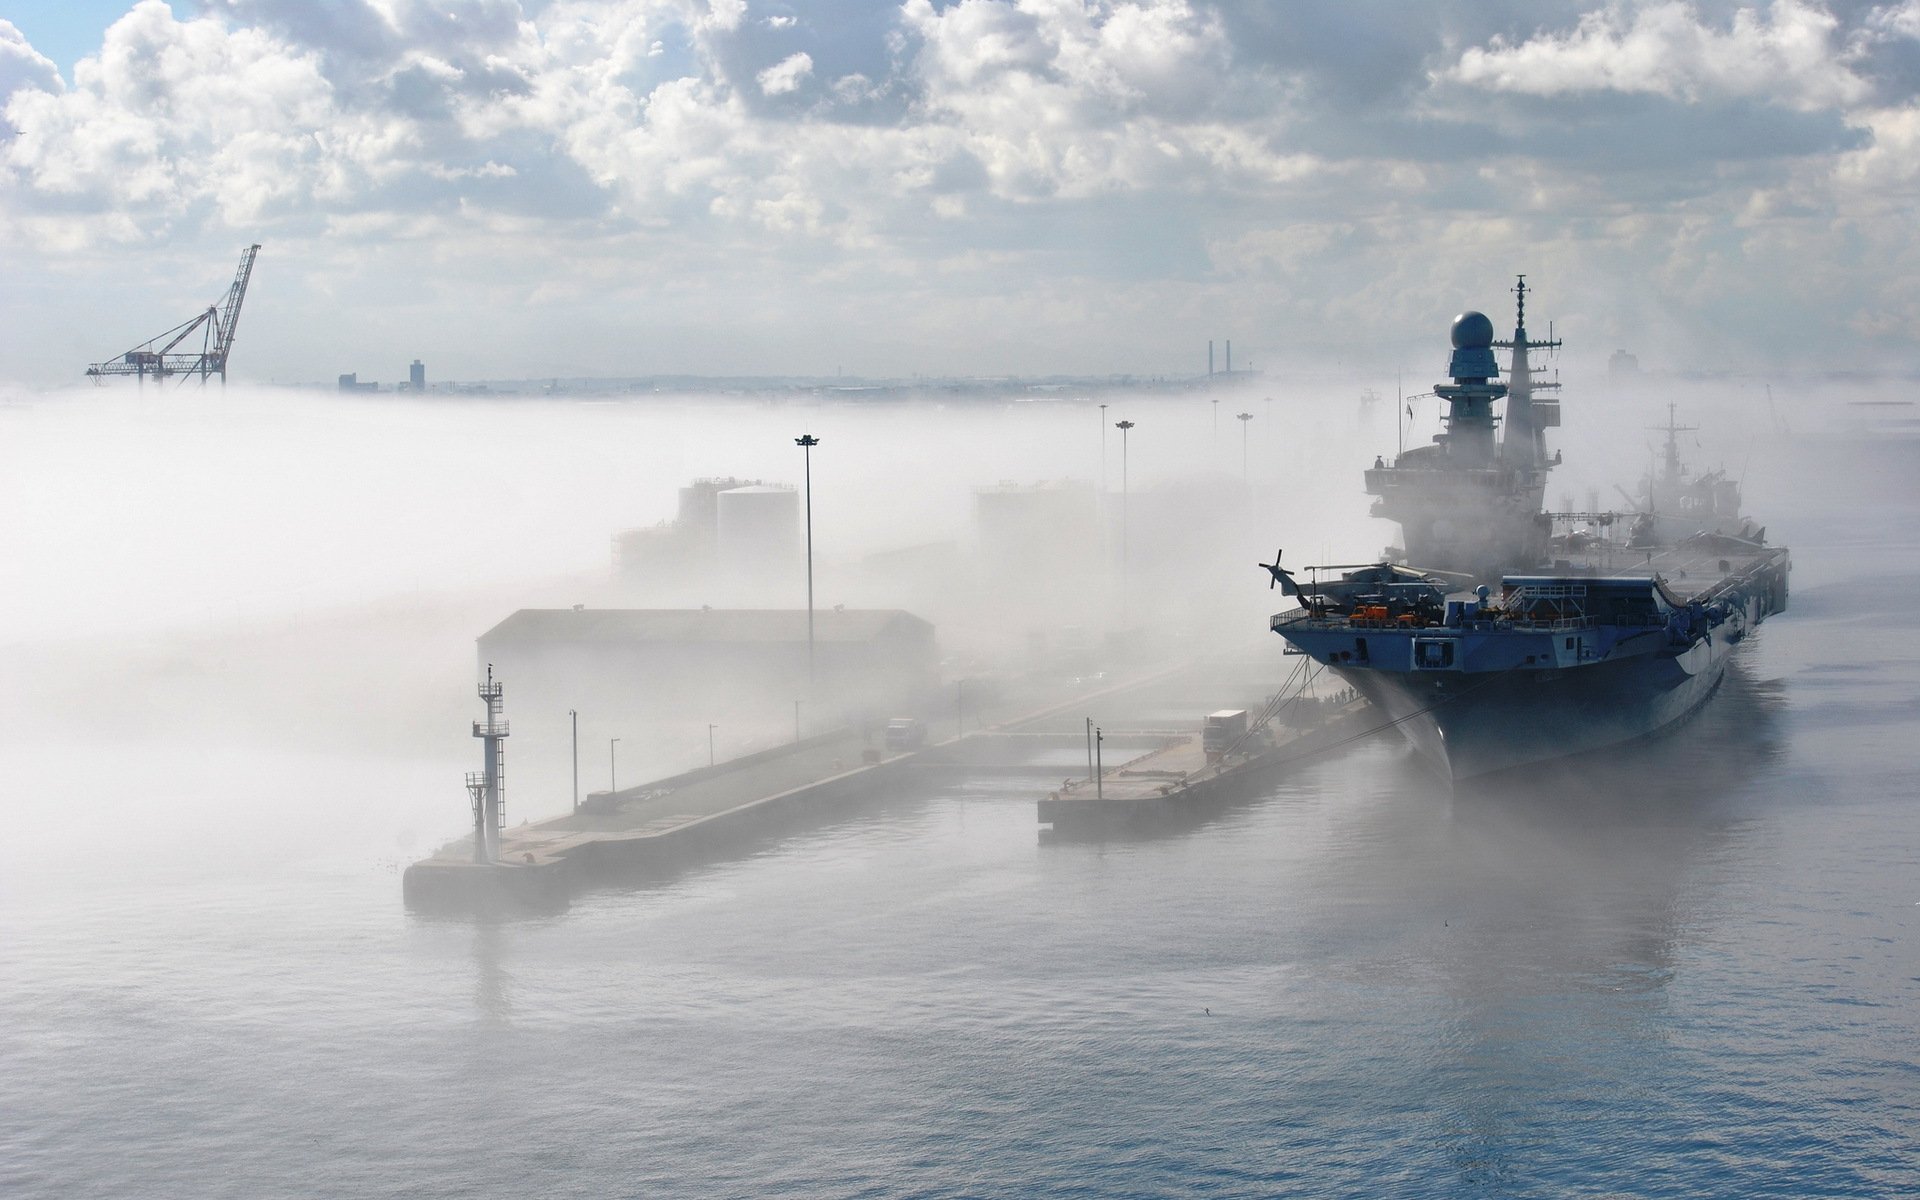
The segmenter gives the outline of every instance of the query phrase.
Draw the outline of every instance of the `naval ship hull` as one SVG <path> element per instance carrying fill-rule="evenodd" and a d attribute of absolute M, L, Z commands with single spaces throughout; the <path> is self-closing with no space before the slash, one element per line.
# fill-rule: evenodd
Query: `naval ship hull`
<path fill-rule="evenodd" d="M 1636 741 L 1678 725 L 1704 705 L 1721 682 L 1733 645 L 1713 638 L 1672 657 L 1647 655 L 1556 672 L 1520 672 L 1442 679 L 1336 666 L 1334 671 L 1392 721 L 1417 752 L 1435 771 L 1457 782 Z"/>
<path fill-rule="evenodd" d="M 1393 604 L 1328 606 L 1333 587 L 1322 588 L 1308 608 L 1274 616 L 1271 626 L 1291 647 L 1333 671 L 1386 715 L 1433 766 L 1456 782 L 1599 750 L 1660 733 L 1708 702 L 1724 675 L 1728 660 L 1754 629 L 1787 606 L 1790 560 L 1786 550 L 1700 539 L 1692 545 L 1647 552 L 1630 574 L 1613 563 L 1589 562 L 1581 574 L 1505 577 L 1499 599 L 1464 597 L 1450 601 L 1442 618 L 1393 612 Z"/>

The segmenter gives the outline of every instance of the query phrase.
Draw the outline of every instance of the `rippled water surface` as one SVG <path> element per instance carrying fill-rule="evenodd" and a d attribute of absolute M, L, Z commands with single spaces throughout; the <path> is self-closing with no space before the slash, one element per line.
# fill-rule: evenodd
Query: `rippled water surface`
<path fill-rule="evenodd" d="M 37 811 L 35 844 L 6 849 L 0 955 L 0 1193 L 10 1196 L 1400 1195 L 1891 1196 L 1920 1194 L 1920 816 L 1913 771 L 1920 712 L 1920 541 L 1912 502 L 1861 515 L 1837 500 L 1775 530 L 1796 547 L 1794 608 L 1759 632 L 1714 704 L 1674 736 L 1611 759 L 1451 796 L 1384 740 L 1310 767 L 1193 828 L 1144 840 L 1048 844 L 1036 838 L 1033 781 L 1001 778 L 907 797 L 650 887 L 589 893 L 564 917 L 489 925 L 411 918 L 400 908 L 396 852 L 340 837 L 329 804 L 365 823 L 371 796 L 438 789 L 440 765 L 358 754 L 211 759 L 191 745 L 5 745 L 7 787 L 85 797 L 111 816 L 171 802 L 183 777 L 226 798 L 185 837 L 144 850 Z M 299 814 L 261 810 L 271 777 L 307 799 Z"/>

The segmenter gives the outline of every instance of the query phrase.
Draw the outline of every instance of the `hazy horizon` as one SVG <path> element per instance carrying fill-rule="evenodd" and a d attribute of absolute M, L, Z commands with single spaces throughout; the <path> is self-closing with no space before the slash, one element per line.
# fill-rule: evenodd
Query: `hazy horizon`
<path fill-rule="evenodd" d="M 1206 341 L 1267 372 L 1426 373 L 1441 321 L 1478 307 L 1505 329 L 1514 275 L 1537 288 L 1531 323 L 1569 337 L 1569 364 L 1591 375 L 1619 348 L 1656 370 L 1912 373 L 1920 315 L 1910 198 L 1920 173 L 1920 8 L 1914 0 L 1285 6 L 1215 0 L 1099 4 L 858 0 L 806 6 L 759 0 L 351 0 L 318 8 L 290 0 L 146 0 L 138 5 L 21 0 L 0 24 L 0 237 L 14 284 L 0 300 L 0 375 L 37 386 L 68 381 L 217 301 L 245 244 L 263 244 L 234 359 L 245 380 L 397 379 L 417 356 L 441 379 L 654 375 L 1191 375 L 1204 373 Z"/>

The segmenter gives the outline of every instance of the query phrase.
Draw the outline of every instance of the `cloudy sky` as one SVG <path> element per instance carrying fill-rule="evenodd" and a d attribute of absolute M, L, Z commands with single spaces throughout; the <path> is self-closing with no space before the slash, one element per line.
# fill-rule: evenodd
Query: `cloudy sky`
<path fill-rule="evenodd" d="M 1467 304 L 1506 313 L 1511 275 L 1525 270 L 1576 361 L 1626 346 L 1654 365 L 1810 371 L 1920 367 L 1920 0 L 1566 3 L 1555 0 L 957 0 L 9 0 L 0 23 L 0 380 L 63 383 L 219 298 L 246 243 L 263 244 L 234 374 L 257 379 L 397 378 L 416 355 L 440 378 L 597 374 L 1181 373 L 1204 370 L 1206 339 L 1234 339 L 1238 364 L 1319 371 L 1438 369 L 1448 316 Z"/>

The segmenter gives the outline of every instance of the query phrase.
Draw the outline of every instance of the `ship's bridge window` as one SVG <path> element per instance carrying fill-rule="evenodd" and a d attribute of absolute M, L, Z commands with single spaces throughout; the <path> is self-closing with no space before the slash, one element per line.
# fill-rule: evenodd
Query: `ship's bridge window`
<path fill-rule="evenodd" d="M 1454 662 L 1454 642 L 1450 639 L 1417 639 L 1414 644 L 1414 659 L 1416 667 L 1422 669 L 1444 669 L 1452 666 Z"/>

